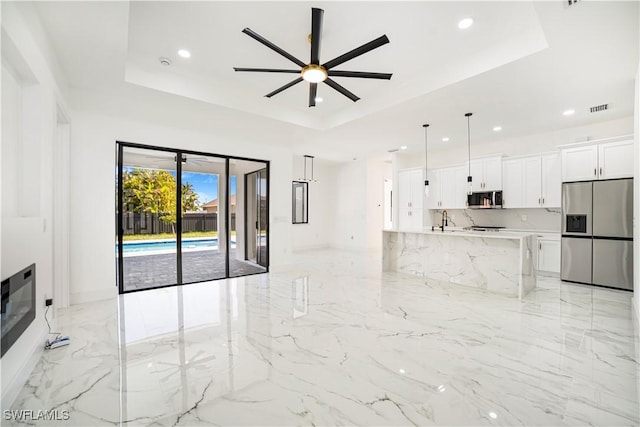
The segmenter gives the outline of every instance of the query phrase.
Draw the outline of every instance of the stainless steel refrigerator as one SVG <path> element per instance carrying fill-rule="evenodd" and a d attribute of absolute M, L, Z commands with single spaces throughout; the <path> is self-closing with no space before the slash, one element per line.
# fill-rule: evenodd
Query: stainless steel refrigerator
<path fill-rule="evenodd" d="M 633 288 L 633 179 L 609 180 L 563 183 L 562 188 L 562 222 L 561 259 L 561 280 L 629 290 Z"/>

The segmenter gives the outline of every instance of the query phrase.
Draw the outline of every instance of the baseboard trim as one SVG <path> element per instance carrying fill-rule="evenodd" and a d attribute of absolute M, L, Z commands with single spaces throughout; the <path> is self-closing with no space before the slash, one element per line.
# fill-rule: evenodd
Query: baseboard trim
<path fill-rule="evenodd" d="M 75 292 L 70 294 L 70 303 L 71 305 L 104 300 L 111 299 L 118 295 L 117 289 L 114 285 L 113 289 L 107 289 L 95 291 Z"/>
<path fill-rule="evenodd" d="M 43 328 L 41 332 L 34 341 L 31 346 L 32 350 L 30 356 L 24 359 L 24 362 L 17 371 L 17 372 L 6 388 L 2 390 L 1 404 L 4 411 L 10 409 L 24 386 L 28 382 L 29 377 L 40 360 L 44 349 L 44 343 L 48 336 L 47 331 Z"/>

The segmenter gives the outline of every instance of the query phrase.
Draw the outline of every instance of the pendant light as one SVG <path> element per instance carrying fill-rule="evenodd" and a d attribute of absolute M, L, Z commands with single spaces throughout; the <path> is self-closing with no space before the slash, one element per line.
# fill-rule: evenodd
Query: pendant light
<path fill-rule="evenodd" d="M 423 126 L 425 134 L 425 176 L 424 189 L 425 197 L 428 198 L 429 196 L 429 189 L 430 191 L 429 184 L 428 176 L 427 161 L 428 160 L 427 153 L 428 146 L 427 139 L 427 129 L 429 126 L 429 124 L 423 124 Z"/>
<path fill-rule="evenodd" d="M 470 150 L 470 117 L 473 113 L 467 113 L 466 112 L 465 117 L 467 117 L 468 137 L 468 172 L 467 181 L 468 189 L 467 194 L 471 196 L 473 189 L 471 171 Z"/>
<path fill-rule="evenodd" d="M 318 182 L 318 180 L 314 179 L 314 156 L 308 155 L 304 155 L 303 158 L 304 164 L 303 168 L 304 174 L 304 178 L 299 178 L 298 181 L 307 182 Z M 311 179 L 307 178 L 307 167 L 308 159 L 310 159 L 311 173 Z"/>

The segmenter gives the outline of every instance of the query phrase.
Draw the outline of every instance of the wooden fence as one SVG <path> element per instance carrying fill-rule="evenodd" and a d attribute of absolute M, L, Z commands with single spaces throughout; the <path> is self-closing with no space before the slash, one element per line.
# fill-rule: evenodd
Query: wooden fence
<path fill-rule="evenodd" d="M 125 213 L 123 219 L 124 235 L 147 234 L 174 233 L 175 230 L 173 225 L 160 220 L 158 214 L 140 213 Z M 218 231 L 218 217 L 217 213 L 186 213 L 182 219 L 182 229 L 183 233 L 197 231 Z M 236 216 L 234 212 L 230 216 L 231 230 L 236 230 Z"/>

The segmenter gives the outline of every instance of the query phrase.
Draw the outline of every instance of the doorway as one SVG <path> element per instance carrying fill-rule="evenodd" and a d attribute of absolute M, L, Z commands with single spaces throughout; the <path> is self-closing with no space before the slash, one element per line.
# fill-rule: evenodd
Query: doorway
<path fill-rule="evenodd" d="M 268 161 L 241 159 L 213 154 L 117 142 L 116 190 L 116 266 L 119 291 L 123 293 L 267 272 L 268 268 L 268 234 L 258 250 L 260 257 L 254 261 L 244 259 L 245 245 L 238 245 L 238 241 L 244 242 L 246 238 L 245 215 L 238 215 L 237 200 L 246 200 L 246 186 L 237 184 L 237 169 L 247 165 L 263 171 L 261 175 L 265 188 L 268 184 Z M 268 194 L 257 189 L 263 198 L 263 209 L 268 212 Z M 267 234 L 268 214 L 258 221 Z M 238 249 L 242 250 L 242 258 L 237 256 Z"/>

